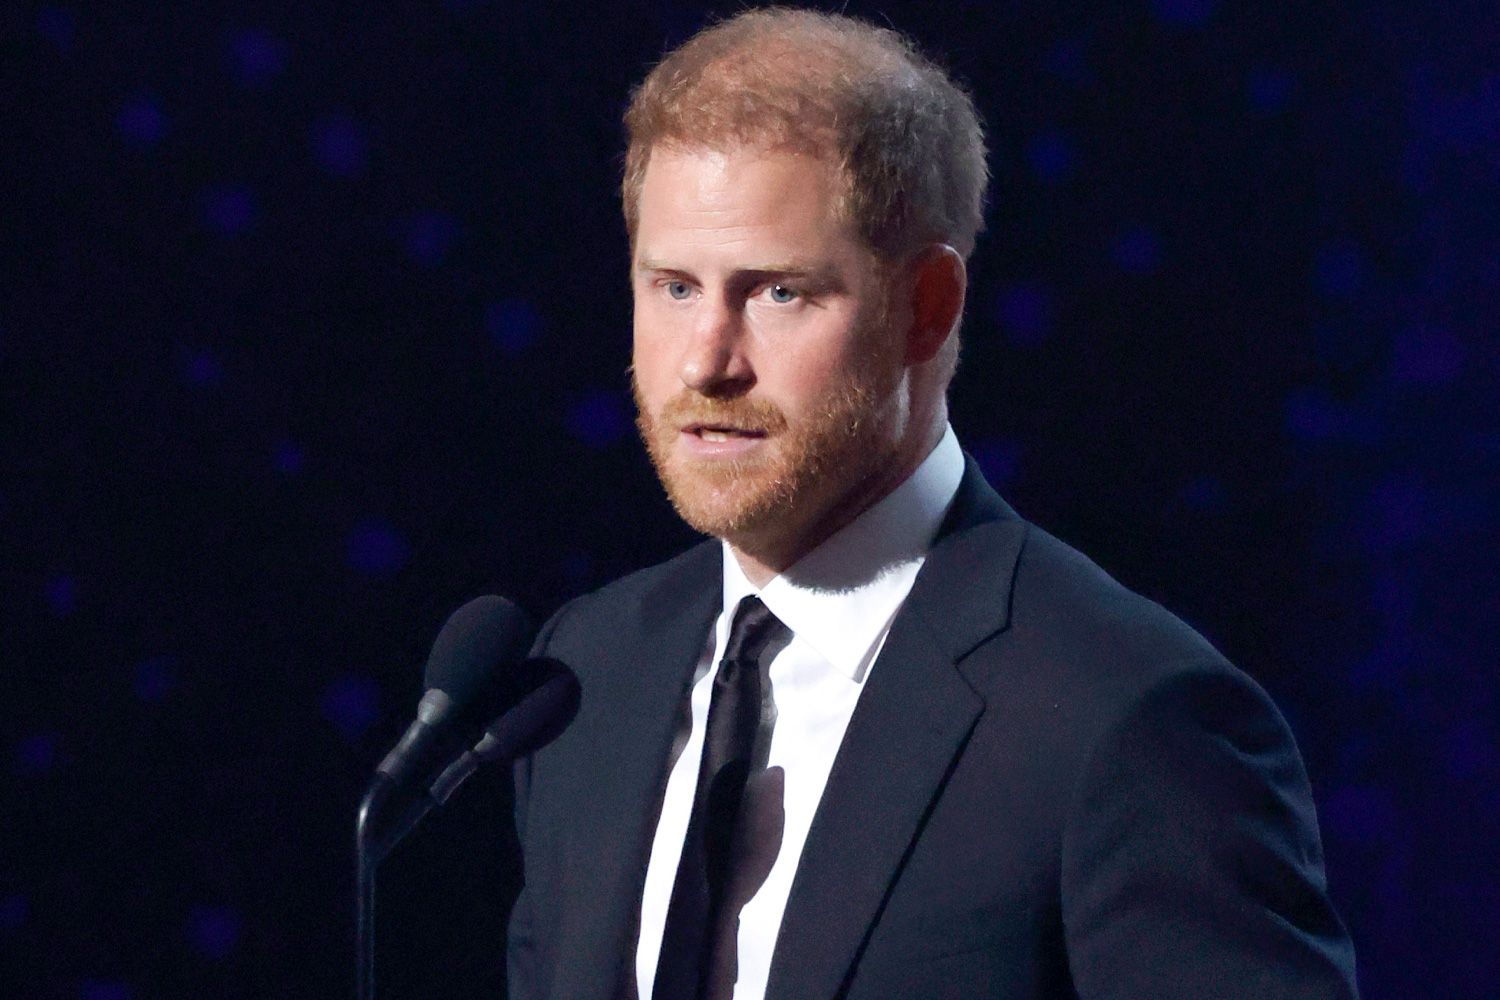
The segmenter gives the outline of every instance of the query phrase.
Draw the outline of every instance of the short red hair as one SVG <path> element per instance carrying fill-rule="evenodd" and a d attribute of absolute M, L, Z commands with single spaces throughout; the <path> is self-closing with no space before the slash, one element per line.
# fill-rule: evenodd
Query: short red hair
<path fill-rule="evenodd" d="M 928 243 L 947 243 L 967 258 L 981 229 L 988 174 L 983 130 L 970 96 L 901 34 L 848 16 L 777 7 L 753 9 L 705 28 L 666 56 L 635 90 L 625 116 L 628 144 L 622 190 L 626 224 L 633 244 L 637 228 L 639 196 L 651 151 L 658 146 L 728 150 L 737 147 L 805 152 L 835 164 L 846 182 L 842 209 L 877 255 L 889 261 Z"/>

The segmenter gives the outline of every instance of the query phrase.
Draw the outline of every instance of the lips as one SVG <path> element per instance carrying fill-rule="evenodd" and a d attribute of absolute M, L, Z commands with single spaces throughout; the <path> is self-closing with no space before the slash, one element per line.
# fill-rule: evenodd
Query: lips
<path fill-rule="evenodd" d="M 710 443 L 720 443 L 736 440 L 752 440 L 761 439 L 767 436 L 765 431 L 759 428 L 745 427 L 724 424 L 694 423 L 683 427 L 683 432 Z"/>
<path fill-rule="evenodd" d="M 699 459 L 712 461 L 727 460 L 744 461 L 767 446 L 768 432 L 761 428 L 719 423 L 689 423 L 682 426 L 678 437 L 685 455 Z"/>

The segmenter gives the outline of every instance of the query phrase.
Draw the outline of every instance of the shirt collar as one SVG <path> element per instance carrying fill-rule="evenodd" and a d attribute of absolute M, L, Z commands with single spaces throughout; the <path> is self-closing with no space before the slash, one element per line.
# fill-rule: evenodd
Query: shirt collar
<path fill-rule="evenodd" d="M 760 598 L 800 641 L 804 641 L 841 673 L 860 682 L 884 633 L 909 591 L 963 476 L 964 457 L 950 425 L 938 444 L 907 480 L 758 591 Z M 724 604 L 718 627 L 724 633 L 741 598 L 758 592 L 747 578 L 726 542 L 723 561 Z"/>

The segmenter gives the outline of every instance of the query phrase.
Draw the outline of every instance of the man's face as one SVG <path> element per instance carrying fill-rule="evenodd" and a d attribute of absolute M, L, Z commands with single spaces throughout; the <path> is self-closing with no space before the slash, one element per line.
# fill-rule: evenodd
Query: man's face
<path fill-rule="evenodd" d="M 684 150 L 658 147 L 651 154 L 640 195 L 632 279 L 634 298 L 634 376 L 641 434 L 674 506 L 688 523 L 743 550 L 799 555 L 893 485 L 882 481 L 908 420 L 904 343 L 885 328 L 886 304 L 882 271 L 849 222 L 838 215 L 839 177 L 833 168 L 817 158 L 785 152 Z"/>

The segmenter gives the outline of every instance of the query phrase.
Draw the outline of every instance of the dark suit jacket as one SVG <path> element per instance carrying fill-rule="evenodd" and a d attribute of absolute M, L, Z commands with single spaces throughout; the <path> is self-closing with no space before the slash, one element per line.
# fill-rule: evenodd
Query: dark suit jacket
<path fill-rule="evenodd" d="M 1178 619 L 1119 585 L 1083 556 L 1021 519 L 990 489 L 970 459 L 960 491 L 862 692 L 807 839 L 777 941 L 768 989 L 770 1000 L 965 998 L 1354 998 L 1353 949 L 1327 897 L 1312 798 L 1291 733 L 1264 692 Z M 583 705 L 570 731 L 518 768 L 517 816 L 526 883 L 512 917 L 508 960 L 514 1000 L 577 1000 L 634 995 L 633 961 L 642 886 L 675 736 L 698 655 L 721 600 L 719 544 L 710 542 L 565 605 L 544 630 L 537 649 L 574 667 L 583 685 Z"/>

